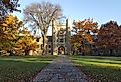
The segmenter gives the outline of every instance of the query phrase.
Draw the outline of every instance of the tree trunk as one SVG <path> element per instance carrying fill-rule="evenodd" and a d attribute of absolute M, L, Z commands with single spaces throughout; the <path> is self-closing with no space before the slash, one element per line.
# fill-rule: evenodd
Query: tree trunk
<path fill-rule="evenodd" d="M 47 34 L 42 34 L 43 42 L 43 44 L 42 55 L 46 55 L 47 52 L 46 51 L 47 47 L 46 49 L 47 43 Z"/>
<path fill-rule="evenodd" d="M 11 54 L 8 56 L 12 56 L 13 54 L 12 50 L 6 51 Z"/>
<path fill-rule="evenodd" d="M 72 55 L 75 55 L 75 49 L 72 50 Z"/>
<path fill-rule="evenodd" d="M 113 49 L 110 49 L 110 56 L 113 56 Z"/>
<path fill-rule="evenodd" d="M 25 49 L 25 56 L 29 55 L 29 50 Z"/>
<path fill-rule="evenodd" d="M 29 55 L 29 51 L 30 51 L 28 46 L 27 46 L 24 51 L 25 51 L 25 56 L 28 55 Z"/>

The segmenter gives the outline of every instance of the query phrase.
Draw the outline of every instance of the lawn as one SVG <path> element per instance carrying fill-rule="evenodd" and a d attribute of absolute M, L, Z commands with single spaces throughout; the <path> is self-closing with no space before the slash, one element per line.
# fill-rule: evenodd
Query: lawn
<path fill-rule="evenodd" d="M 10 56 L 6 57 L 0 57 L 0 82 L 30 82 L 31 79 L 49 63 L 50 63 L 51 60 L 57 57 L 55 56 L 41 56 L 37 57 L 33 56 L 13 56 L 9 57 Z"/>
<path fill-rule="evenodd" d="M 121 57 L 106 57 L 102 56 L 104 57 L 98 56 L 70 56 L 70 58 L 72 61 L 73 62 L 74 62 L 76 66 L 86 74 L 89 79 L 87 79 L 91 82 L 121 82 Z"/>

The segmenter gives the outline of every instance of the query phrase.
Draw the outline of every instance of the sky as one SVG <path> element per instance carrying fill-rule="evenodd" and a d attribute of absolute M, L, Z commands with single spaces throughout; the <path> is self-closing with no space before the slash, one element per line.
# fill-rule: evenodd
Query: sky
<path fill-rule="evenodd" d="M 20 6 L 21 7 L 19 9 L 23 10 L 26 6 L 32 3 L 38 2 L 38 3 L 43 1 L 47 1 L 51 2 L 55 4 L 59 4 L 62 8 L 63 12 L 62 10 L 64 16 L 69 17 L 71 20 L 72 23 L 74 19 L 75 20 L 82 20 L 90 18 L 93 18 L 96 23 L 97 21 L 99 25 L 104 24 L 107 22 L 111 21 L 109 20 L 117 21 L 118 24 L 121 25 L 121 0 L 19 0 Z M 16 12 L 13 14 L 19 17 L 17 18 L 20 18 L 22 21 L 23 17 L 23 13 Z"/>

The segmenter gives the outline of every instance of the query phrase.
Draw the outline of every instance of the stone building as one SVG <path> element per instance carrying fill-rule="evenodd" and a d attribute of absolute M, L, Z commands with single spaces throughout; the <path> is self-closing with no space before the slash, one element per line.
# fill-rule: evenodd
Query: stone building
<path fill-rule="evenodd" d="M 68 55 L 71 54 L 71 46 L 70 41 L 69 41 L 71 36 L 70 29 L 70 22 L 68 18 L 65 23 L 60 23 L 56 21 L 53 21 L 52 24 L 52 36 L 47 36 L 48 40 L 47 47 L 47 52 L 46 50 L 47 54 L 57 55 L 62 54 Z"/>

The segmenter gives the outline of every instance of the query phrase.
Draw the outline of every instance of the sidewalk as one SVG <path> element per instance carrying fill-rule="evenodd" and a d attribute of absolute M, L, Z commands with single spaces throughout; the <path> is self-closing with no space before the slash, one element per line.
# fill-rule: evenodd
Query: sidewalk
<path fill-rule="evenodd" d="M 53 60 L 51 64 L 50 64 L 38 74 L 35 78 L 34 80 L 33 78 L 33 82 L 88 82 L 84 79 L 85 77 L 83 73 L 81 73 L 81 71 L 77 69 L 65 55 L 59 55 L 59 57 L 55 60 Z"/>

